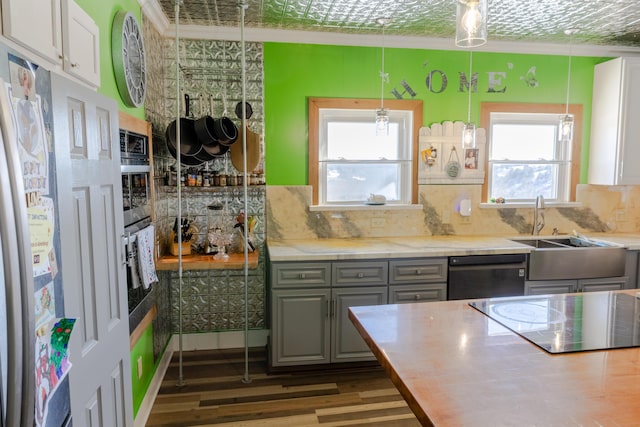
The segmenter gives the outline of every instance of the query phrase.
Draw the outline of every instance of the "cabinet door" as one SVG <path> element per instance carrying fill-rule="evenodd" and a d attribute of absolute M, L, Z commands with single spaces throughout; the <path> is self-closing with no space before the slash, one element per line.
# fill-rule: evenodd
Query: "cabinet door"
<path fill-rule="evenodd" d="M 577 280 L 561 280 L 559 281 L 529 281 L 525 282 L 525 295 L 539 295 L 550 294 L 573 293 L 577 291 Z"/>
<path fill-rule="evenodd" d="M 62 27 L 63 35 L 64 71 L 96 87 L 100 86 L 99 30 L 97 26 L 90 16 L 84 12 L 82 8 L 76 4 L 74 0 L 62 0 L 62 15 L 64 18 L 64 23 Z"/>
<path fill-rule="evenodd" d="M 359 288 L 351 288 L 333 289 L 332 293 L 333 305 L 333 322 L 331 328 L 332 341 L 331 354 L 331 362 L 343 362 L 352 361 L 375 360 L 364 340 L 348 317 L 348 307 L 361 306 L 381 305 L 387 303 L 387 286 L 375 286 L 377 287 Z"/>
<path fill-rule="evenodd" d="M 2 8 L 3 30 L 4 35 L 17 43 L 34 51 L 51 61 L 58 64 L 62 62 L 62 32 L 60 27 L 61 19 L 61 9 L 60 0 L 2 0 Z"/>
<path fill-rule="evenodd" d="M 389 303 L 392 304 L 418 302 L 441 301 L 446 300 L 446 295 L 447 283 L 442 283 L 440 284 L 423 284 L 403 285 L 389 286 Z"/>
<path fill-rule="evenodd" d="M 623 185 L 640 183 L 640 169 L 636 163 L 640 156 L 640 120 L 637 119 L 637 115 L 640 110 L 640 60 L 633 58 L 625 58 L 623 63 L 624 65 L 623 69 L 622 86 L 619 90 L 622 97 L 621 117 L 619 122 L 620 130 L 620 142 L 621 146 L 617 166 L 618 173 L 617 180 L 614 184 Z"/>
<path fill-rule="evenodd" d="M 618 277 L 616 278 L 586 279 L 580 280 L 578 282 L 578 289 L 582 292 L 611 291 L 625 289 L 628 279 L 627 277 Z"/>
<path fill-rule="evenodd" d="M 271 338 L 272 366 L 317 364 L 329 363 L 330 330 L 329 309 L 330 289 L 296 289 L 272 290 L 271 313 L 272 318 L 271 331 Z"/>

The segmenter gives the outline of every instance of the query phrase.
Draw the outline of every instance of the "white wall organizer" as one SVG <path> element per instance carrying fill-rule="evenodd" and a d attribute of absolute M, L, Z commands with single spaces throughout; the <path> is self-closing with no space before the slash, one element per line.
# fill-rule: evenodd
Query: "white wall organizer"
<path fill-rule="evenodd" d="M 460 121 L 456 122 L 446 121 L 441 124 L 436 122 L 429 127 L 421 127 L 419 135 L 419 151 L 418 184 L 483 184 L 485 176 L 486 150 L 486 136 L 485 129 L 479 127 L 476 131 L 476 149 L 463 149 L 461 140 L 464 123 Z M 458 161 L 458 166 L 454 163 Z"/>

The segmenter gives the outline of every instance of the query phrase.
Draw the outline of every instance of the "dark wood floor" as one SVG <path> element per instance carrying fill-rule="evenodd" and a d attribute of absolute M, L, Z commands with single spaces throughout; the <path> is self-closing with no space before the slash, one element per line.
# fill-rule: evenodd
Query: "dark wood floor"
<path fill-rule="evenodd" d="M 327 427 L 344 426 L 416 427 L 420 425 L 396 389 L 380 367 L 337 370 L 330 370 L 268 374 L 264 349 L 251 349 L 249 353 L 249 368 L 251 383 L 246 385 L 241 381 L 244 374 L 244 349 L 183 352 L 183 375 L 185 386 L 177 386 L 178 366 L 176 353 L 167 372 L 147 423 L 147 427 L 168 426 L 178 427 L 193 426 L 259 426 L 288 427 L 321 426 Z"/>

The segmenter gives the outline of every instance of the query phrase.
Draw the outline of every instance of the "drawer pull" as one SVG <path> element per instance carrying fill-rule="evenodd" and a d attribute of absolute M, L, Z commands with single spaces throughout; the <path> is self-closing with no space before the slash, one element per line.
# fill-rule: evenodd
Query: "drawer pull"
<path fill-rule="evenodd" d="M 362 278 L 364 277 L 364 273 L 360 272 L 357 274 L 357 277 L 361 279 Z"/>
<path fill-rule="evenodd" d="M 300 273 L 299 275 L 299 279 L 302 280 L 306 279 L 306 277 L 305 273 Z"/>

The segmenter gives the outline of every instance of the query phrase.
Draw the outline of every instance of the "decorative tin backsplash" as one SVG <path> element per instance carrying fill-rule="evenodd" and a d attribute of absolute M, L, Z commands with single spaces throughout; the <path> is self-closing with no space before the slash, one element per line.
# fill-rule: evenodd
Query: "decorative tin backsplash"
<path fill-rule="evenodd" d="M 168 170 L 176 162 L 166 147 L 165 131 L 169 123 L 185 113 L 183 98 L 185 93 L 190 95 L 192 119 L 207 115 L 216 118 L 228 116 L 239 129 L 242 121 L 235 114 L 236 105 L 242 100 L 241 44 L 234 41 L 180 40 L 179 74 L 180 96 L 176 94 L 175 40 L 163 38 L 145 21 L 145 40 L 149 61 L 148 67 L 149 81 L 163 83 L 149 85 L 146 106 L 146 114 L 153 127 L 156 231 L 165 243 L 161 251 L 167 253 L 166 242 L 174 223 L 178 206 L 176 186 L 167 186 Z M 207 332 L 244 329 L 244 272 L 240 270 L 206 270 L 202 271 L 183 271 L 182 302 L 182 332 Z M 193 248 L 203 248 L 207 227 L 207 206 L 216 203 L 224 204 L 229 220 L 229 231 L 233 231 L 233 218 L 245 208 L 243 186 L 223 187 L 182 187 L 182 215 L 192 220 L 198 231 L 193 240 Z M 252 235 L 260 255 L 258 269 L 248 271 L 249 309 L 249 328 L 265 328 L 264 224 L 265 186 L 252 185 L 248 190 L 247 213 L 257 219 Z M 246 125 L 258 135 L 263 135 L 263 66 L 262 43 L 245 43 L 246 69 L 246 99 L 253 112 Z M 166 314 L 170 309 L 170 326 L 173 333 L 178 333 L 179 281 L 177 271 L 160 275 L 160 286 L 170 290 L 169 298 L 160 300 Z M 196 167 L 196 169 L 238 174 L 226 154 Z M 263 148 L 256 171 L 264 170 Z"/>

